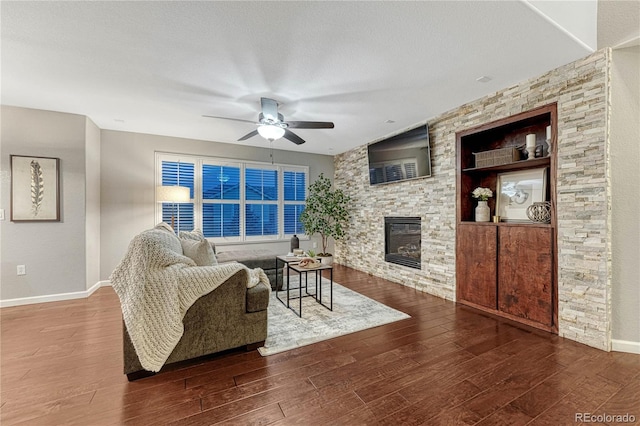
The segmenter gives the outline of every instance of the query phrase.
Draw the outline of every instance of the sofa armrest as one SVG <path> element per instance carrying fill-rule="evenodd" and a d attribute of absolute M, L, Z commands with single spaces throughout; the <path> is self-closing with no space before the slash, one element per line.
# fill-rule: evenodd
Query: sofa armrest
<path fill-rule="evenodd" d="M 242 269 L 234 274 L 216 289 L 198 299 L 187 311 L 183 320 L 184 328 L 184 334 L 165 363 L 168 364 L 194 358 L 266 340 L 266 308 L 256 312 L 250 312 L 246 309 L 249 290 L 246 286 L 248 279 L 248 270 Z M 123 323 L 124 373 L 129 374 L 143 370 Z M 263 286 L 259 285 L 254 288 Z"/>

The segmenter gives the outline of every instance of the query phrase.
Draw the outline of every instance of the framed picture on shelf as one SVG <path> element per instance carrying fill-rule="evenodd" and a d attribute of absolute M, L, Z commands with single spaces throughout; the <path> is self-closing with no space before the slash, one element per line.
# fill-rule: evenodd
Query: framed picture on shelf
<path fill-rule="evenodd" d="M 502 221 L 511 222 L 531 222 L 526 215 L 527 208 L 535 202 L 540 202 L 545 201 L 547 180 L 547 167 L 513 172 L 502 173 L 498 175 L 497 184 L 496 215 L 500 216 Z"/>
<path fill-rule="evenodd" d="M 11 169 L 11 221 L 17 222 L 40 221 L 60 221 L 59 178 L 59 158 L 10 155 Z"/>

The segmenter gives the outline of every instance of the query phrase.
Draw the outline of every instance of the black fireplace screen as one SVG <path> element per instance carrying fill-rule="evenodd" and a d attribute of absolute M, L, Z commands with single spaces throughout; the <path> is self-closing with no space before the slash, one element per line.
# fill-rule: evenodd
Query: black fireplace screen
<path fill-rule="evenodd" d="M 421 219 L 418 217 L 385 217 L 385 261 L 398 264 L 418 269 L 421 269 Z"/>

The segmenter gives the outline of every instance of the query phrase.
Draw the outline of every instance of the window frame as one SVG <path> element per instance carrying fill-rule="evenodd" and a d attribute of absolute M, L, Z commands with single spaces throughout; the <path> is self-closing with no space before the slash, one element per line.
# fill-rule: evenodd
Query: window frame
<path fill-rule="evenodd" d="M 285 201 L 284 180 L 284 172 L 302 172 L 305 176 L 305 200 L 308 194 L 309 180 L 309 166 L 262 162 L 209 156 L 201 156 L 160 152 L 155 152 L 155 181 L 157 187 L 162 184 L 162 161 L 181 162 L 186 162 L 194 164 L 194 196 L 190 201 L 194 207 L 194 228 L 203 229 L 203 204 L 240 204 L 240 235 L 236 237 L 207 237 L 207 240 L 220 244 L 279 242 L 288 241 L 294 234 L 285 234 L 285 225 L 284 206 L 293 204 L 304 205 L 305 201 Z M 204 200 L 202 195 L 203 187 L 203 165 L 240 167 L 240 200 Z M 246 236 L 246 208 L 247 204 L 276 204 L 278 217 L 278 235 L 264 236 Z M 277 202 L 253 200 L 246 200 L 245 188 L 246 182 L 246 168 L 277 171 L 278 195 Z M 156 223 L 162 221 L 162 203 L 155 202 L 155 213 Z M 301 239 L 308 239 L 308 235 L 295 233 Z"/>

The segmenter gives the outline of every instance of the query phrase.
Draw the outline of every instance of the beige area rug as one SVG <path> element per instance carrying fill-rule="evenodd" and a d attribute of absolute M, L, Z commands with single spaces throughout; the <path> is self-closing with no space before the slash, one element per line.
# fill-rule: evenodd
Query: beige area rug
<path fill-rule="evenodd" d="M 258 349 L 262 356 L 267 356 L 325 340 L 408 318 L 410 316 L 333 282 L 333 312 L 327 309 L 315 301 L 314 297 L 303 297 L 302 302 L 302 319 L 276 298 L 275 292 L 272 292 L 268 312 L 268 334 L 264 346 Z M 323 279 L 322 301 L 329 306 L 329 291 L 328 280 Z M 299 307 L 299 299 L 293 299 L 290 303 L 297 311 Z M 280 291 L 280 298 L 286 301 L 286 291 Z M 297 281 L 292 277 L 291 288 L 297 286 Z M 310 285 L 309 290 L 314 292 Z"/>

